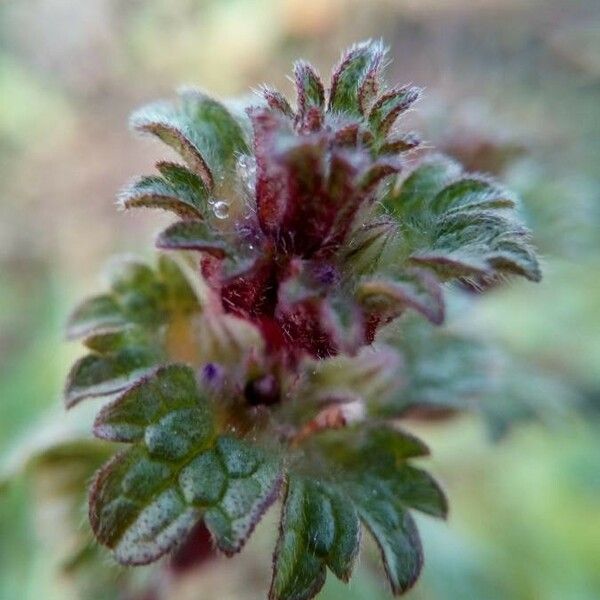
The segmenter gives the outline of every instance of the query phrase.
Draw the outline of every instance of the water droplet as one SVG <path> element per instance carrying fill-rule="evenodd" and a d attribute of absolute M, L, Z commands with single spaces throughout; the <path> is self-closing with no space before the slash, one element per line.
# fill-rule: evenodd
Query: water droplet
<path fill-rule="evenodd" d="M 237 162 L 237 170 L 239 178 L 249 193 L 251 193 L 255 185 L 256 171 L 256 162 L 253 157 L 246 155 L 241 155 Z"/>
<path fill-rule="evenodd" d="M 229 214 L 229 204 L 223 200 L 219 200 L 214 203 L 213 208 L 213 212 L 215 216 L 219 219 L 226 219 Z"/>
<path fill-rule="evenodd" d="M 211 196 L 210 196 L 207 201 L 209 205 L 213 206 L 217 201 L 217 199 Z"/>

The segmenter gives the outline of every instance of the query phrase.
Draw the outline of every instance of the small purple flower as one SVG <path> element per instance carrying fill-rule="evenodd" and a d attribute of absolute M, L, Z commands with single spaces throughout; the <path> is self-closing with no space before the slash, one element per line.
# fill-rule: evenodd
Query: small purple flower
<path fill-rule="evenodd" d="M 224 372 L 222 366 L 216 363 L 210 362 L 204 365 L 201 370 L 201 377 L 202 381 L 211 387 L 215 387 L 223 380 Z"/>

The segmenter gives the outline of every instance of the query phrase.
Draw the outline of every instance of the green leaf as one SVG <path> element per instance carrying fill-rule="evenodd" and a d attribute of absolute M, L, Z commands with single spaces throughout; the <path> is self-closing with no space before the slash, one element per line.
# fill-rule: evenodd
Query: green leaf
<path fill-rule="evenodd" d="M 174 250 L 195 250 L 205 252 L 218 258 L 222 258 L 227 254 L 228 246 L 225 242 L 218 234 L 214 232 L 202 221 L 181 221 L 172 225 L 162 232 L 157 239 L 156 244 L 159 248 Z"/>
<path fill-rule="evenodd" d="M 459 211 L 483 209 L 512 208 L 516 207 L 516 200 L 512 194 L 494 182 L 483 177 L 470 176 L 461 178 L 445 186 L 433 199 L 431 203 L 431 210 L 435 213 L 440 214 Z"/>
<path fill-rule="evenodd" d="M 444 156 L 435 155 L 427 159 L 404 180 L 399 190 L 387 196 L 384 200 L 385 208 L 398 218 L 418 218 L 445 184 L 457 177 L 461 171 L 460 165 Z"/>
<path fill-rule="evenodd" d="M 354 503 L 361 519 L 374 537 L 380 548 L 386 572 L 394 593 L 403 593 L 415 583 L 422 567 L 422 551 L 417 529 L 407 509 L 416 509 L 444 519 L 447 513 L 447 502 L 444 494 L 435 481 L 426 473 L 407 464 L 406 459 L 426 453 L 427 449 L 416 439 L 390 427 L 373 425 L 358 436 L 350 430 L 333 437 L 341 448 L 337 452 L 335 468 L 347 472 L 348 481 L 343 488 Z M 343 439 L 352 438 L 348 441 L 344 452 Z"/>
<path fill-rule="evenodd" d="M 83 341 L 87 348 L 99 354 L 109 354 L 125 348 L 129 346 L 142 346 L 147 345 L 151 338 L 145 330 L 127 323 L 126 326 L 118 328 L 103 328 L 92 331 Z"/>
<path fill-rule="evenodd" d="M 370 40 L 351 47 L 344 55 L 333 71 L 329 99 L 329 110 L 348 112 L 360 115 L 359 90 L 369 72 L 378 67 L 385 52 L 385 48 L 381 41 L 374 41 Z"/>
<path fill-rule="evenodd" d="M 400 240 L 392 221 L 385 219 L 375 221 L 362 225 L 350 234 L 350 240 L 342 256 L 344 266 L 354 275 L 370 274 L 377 270 L 382 263 L 386 265 L 385 255 L 396 257 Z"/>
<path fill-rule="evenodd" d="M 156 560 L 180 541 L 202 517 L 218 547 L 228 555 L 240 550 L 264 512 L 276 498 L 281 480 L 279 462 L 244 441 L 218 433 L 209 403 L 199 390 L 192 370 L 182 365 L 162 366 L 128 390 L 99 414 L 95 424 L 95 434 L 107 439 L 131 442 L 132 446 L 119 454 L 98 472 L 90 492 L 90 520 L 98 540 L 112 549 L 117 560 L 124 564 L 144 564 Z"/>
<path fill-rule="evenodd" d="M 358 506 L 361 519 L 374 538 L 380 550 L 387 577 L 394 594 L 402 594 L 412 587 L 416 582 L 420 574 L 423 564 L 423 555 L 421 543 L 416 526 L 412 517 L 390 493 L 385 486 L 368 489 L 358 485 L 354 490 L 353 497 Z"/>
<path fill-rule="evenodd" d="M 111 393 L 115 384 L 120 390 L 121 380 L 118 363 L 123 367 L 129 365 L 131 356 L 139 356 L 145 366 L 148 361 L 143 358 L 148 354 L 154 356 L 148 359 L 150 365 L 159 359 L 164 337 L 164 326 L 182 316 L 187 317 L 201 310 L 197 296 L 178 264 L 173 260 L 164 255 L 159 257 L 156 270 L 144 263 L 128 257 L 112 262 L 109 274 L 111 292 L 96 296 L 82 303 L 70 317 L 67 330 L 69 339 L 82 338 L 85 345 L 95 353 L 80 363 L 72 372 L 67 393 L 81 399 L 80 394 L 89 387 L 83 380 L 94 373 L 93 378 L 99 378 L 95 384 L 105 380 L 99 375 L 102 370 L 106 379 L 106 393 Z M 131 372 L 137 373 L 137 368 L 132 368 Z M 149 349 L 156 346 L 155 352 Z M 103 359 L 97 355 L 106 355 Z"/>
<path fill-rule="evenodd" d="M 383 203 L 388 213 L 397 219 L 397 237 L 400 241 L 396 261 L 391 255 L 386 257 L 390 264 L 414 265 L 432 270 L 442 281 L 458 278 L 492 279 L 511 274 L 521 275 L 533 281 L 540 281 L 541 272 L 535 253 L 529 242 L 529 231 L 518 218 L 516 198 L 503 187 L 486 177 L 475 175 L 461 175 L 458 165 L 444 158 L 435 156 L 424 161 L 397 187 L 386 196 Z"/>
<path fill-rule="evenodd" d="M 417 251 L 409 258 L 414 264 L 425 265 L 433 269 L 444 279 L 474 275 L 484 275 L 492 277 L 502 274 L 520 274 L 533 281 L 539 281 L 541 274 L 538 262 L 533 251 L 528 242 L 529 232 L 513 215 L 500 213 L 492 210 L 468 211 L 448 212 L 437 220 L 434 230 L 434 238 L 429 251 Z"/>
<path fill-rule="evenodd" d="M 368 471 L 370 466 L 375 466 L 375 471 L 386 470 L 394 474 L 398 466 L 408 459 L 421 457 L 429 455 L 429 449 L 421 440 L 401 429 L 386 422 L 372 422 L 368 424 L 362 424 L 336 431 L 329 431 L 319 437 L 314 443 L 320 452 L 345 472 L 352 474 L 352 472 L 361 473 Z"/>
<path fill-rule="evenodd" d="M 356 510 L 335 486 L 294 476 L 289 479 L 282 518 L 280 534 L 274 556 L 274 571 L 269 598 L 273 600 L 305 600 L 314 597 L 325 583 L 327 566 L 343 581 L 348 581 L 358 553 L 360 540 L 360 526 Z"/>
<path fill-rule="evenodd" d="M 113 297 L 107 294 L 103 294 L 88 299 L 83 302 L 74 310 L 69 319 L 67 325 L 67 335 L 69 339 L 83 338 L 99 330 L 119 328 L 125 326 L 127 322 L 119 306 Z"/>
<path fill-rule="evenodd" d="M 183 218 L 202 218 L 205 211 L 206 197 L 199 194 L 194 188 L 185 186 L 181 183 L 175 184 L 157 176 L 143 176 L 129 185 L 120 192 L 118 200 L 122 208 L 127 209 L 143 207 L 144 208 L 156 208 L 172 212 Z"/>
<path fill-rule="evenodd" d="M 156 103 L 144 107 L 133 114 L 130 120 L 132 128 L 139 132 L 152 134 L 171 147 L 182 157 L 190 169 L 201 178 L 207 190 L 211 191 L 214 183 L 213 174 L 202 153 L 202 141 L 198 139 L 191 118 L 171 104 L 167 103 Z"/>
<path fill-rule="evenodd" d="M 188 313 L 198 311 L 200 308 L 197 296 L 180 267 L 174 260 L 163 255 L 159 257 L 157 268 L 153 269 L 143 262 L 127 257 L 113 262 L 109 274 L 113 295 L 130 323 L 141 325 L 151 330 L 155 329 L 173 317 L 175 313 Z"/>
<path fill-rule="evenodd" d="M 447 512 L 446 498 L 436 482 L 426 473 L 407 464 L 407 459 L 427 453 L 426 447 L 416 438 L 383 423 L 324 433 L 310 441 L 303 454 L 292 465 L 283 510 L 279 537 L 274 556 L 274 571 L 270 595 L 271 600 L 308 600 L 316 595 L 324 583 L 328 566 L 341 580 L 348 581 L 358 552 L 360 534 L 358 524 L 358 517 L 371 533 L 380 547 L 387 575 L 394 593 L 402 593 L 412 586 L 418 577 L 422 566 L 422 549 L 416 526 L 408 511 L 413 508 L 443 519 Z"/>
<path fill-rule="evenodd" d="M 191 197 L 205 202 L 208 195 L 208 191 L 203 181 L 198 176 L 182 165 L 166 161 L 160 161 L 155 165 L 161 174 L 169 183 L 173 185 L 175 189 L 183 191 Z"/>
<path fill-rule="evenodd" d="M 180 93 L 181 105 L 182 110 L 192 127 L 200 148 L 205 152 L 207 159 L 214 173 L 224 175 L 226 170 L 234 168 L 237 155 L 241 153 L 248 153 L 249 149 L 242 127 L 230 111 L 220 102 L 197 90 L 188 88 Z"/>
<path fill-rule="evenodd" d="M 84 356 L 74 364 L 68 376 L 64 394 L 66 406 L 70 408 L 85 398 L 108 395 L 125 389 L 142 376 L 151 368 L 157 364 L 161 357 L 159 352 L 153 348 L 132 346 L 104 355 L 95 353 Z"/>
<path fill-rule="evenodd" d="M 522 276 L 532 281 L 537 282 L 541 281 L 542 277 L 541 269 L 533 247 L 508 239 L 499 241 L 493 246 L 493 250 L 487 258 L 487 262 L 497 271 L 506 273 L 510 273 Z"/>
<path fill-rule="evenodd" d="M 474 406 L 477 398 L 490 392 L 494 384 L 490 379 L 490 372 L 498 368 L 494 366 L 494 357 L 489 348 L 479 340 L 445 329 L 435 327 L 421 319 L 413 318 L 405 318 L 401 332 L 392 332 L 382 340 L 396 348 L 402 355 L 404 364 L 403 375 L 406 384 L 395 394 L 374 408 L 376 414 L 392 417 L 398 416 L 411 407 L 422 407 L 464 409 Z"/>
<path fill-rule="evenodd" d="M 228 110 L 219 102 L 195 90 L 185 90 L 180 95 L 179 104 L 161 102 L 147 106 L 134 113 L 131 118 L 132 127 L 141 132 L 153 134 L 176 150 L 182 157 L 192 172 L 201 179 L 207 191 L 212 191 L 217 176 L 223 175 L 233 167 L 237 153 L 246 153 L 248 148 L 242 127 Z"/>

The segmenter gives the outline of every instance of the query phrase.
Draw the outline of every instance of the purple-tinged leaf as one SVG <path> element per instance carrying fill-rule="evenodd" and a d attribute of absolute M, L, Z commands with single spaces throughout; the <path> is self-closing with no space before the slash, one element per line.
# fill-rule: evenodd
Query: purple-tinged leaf
<path fill-rule="evenodd" d="M 406 308 L 411 308 L 422 314 L 434 324 L 441 324 L 444 319 L 444 303 L 441 287 L 436 277 L 424 270 L 414 269 L 393 276 L 389 279 L 379 278 L 369 278 L 362 281 L 357 290 L 357 298 L 368 312 L 397 315 L 402 313 Z"/>
<path fill-rule="evenodd" d="M 397 118 L 414 104 L 419 98 L 421 93 L 421 89 L 413 86 L 403 86 L 405 87 L 395 88 L 386 92 L 375 102 L 369 114 L 369 121 L 371 126 L 379 137 L 384 137 L 389 133 Z"/>
<path fill-rule="evenodd" d="M 398 159 L 387 158 L 383 159 L 379 159 L 373 163 L 361 177 L 359 185 L 362 190 L 367 194 L 371 193 L 384 179 L 401 171 L 402 165 Z"/>
<path fill-rule="evenodd" d="M 279 112 L 283 115 L 290 118 L 294 117 L 294 113 L 292 108 L 285 96 L 275 89 L 268 86 L 262 86 L 260 89 L 260 93 L 264 98 L 269 108 Z"/>
<path fill-rule="evenodd" d="M 331 152 L 328 186 L 329 198 L 327 203 L 332 221 L 328 235 L 321 240 L 320 256 L 325 257 L 334 252 L 343 244 L 352 228 L 357 214 L 363 204 L 368 197 L 367 193 L 357 185 L 359 171 L 363 165 L 357 162 L 355 154 L 343 150 Z"/>
<path fill-rule="evenodd" d="M 154 135 L 178 152 L 193 172 L 199 176 L 208 190 L 212 190 L 214 182 L 213 175 L 199 147 L 194 141 L 190 125 L 170 104 L 156 104 L 144 108 L 131 115 L 131 126 L 137 131 Z"/>
<path fill-rule="evenodd" d="M 263 231 L 266 235 L 277 235 L 286 206 L 285 187 L 285 167 L 278 161 L 274 160 L 274 150 L 276 142 L 281 134 L 282 130 L 291 135 L 291 128 L 281 118 L 265 110 L 256 109 L 250 112 L 250 116 L 254 131 L 254 151 L 257 167 L 256 196 L 258 220 Z"/>
<path fill-rule="evenodd" d="M 156 241 L 156 246 L 159 248 L 173 250 L 193 250 L 205 252 L 219 258 L 223 258 L 227 253 L 227 245 L 223 239 L 212 231 L 203 221 L 195 220 L 178 221 L 170 226 L 159 235 Z"/>
<path fill-rule="evenodd" d="M 302 121 L 308 109 L 312 107 L 321 108 L 324 104 L 324 88 L 320 77 L 312 65 L 305 61 L 297 61 L 294 65 L 294 78 L 296 86 L 298 115 Z"/>
<path fill-rule="evenodd" d="M 333 70 L 329 95 L 328 110 L 338 112 L 345 112 L 360 115 L 359 97 L 359 89 L 367 72 L 380 61 L 385 49 L 381 41 L 373 41 L 369 40 L 353 46 L 345 52 L 337 66 Z"/>
<path fill-rule="evenodd" d="M 223 306 L 226 311 L 246 318 L 260 316 L 273 313 L 277 300 L 277 282 L 275 265 L 267 258 L 255 260 L 249 267 L 237 273 L 230 275 L 222 281 L 221 296 Z"/>
<path fill-rule="evenodd" d="M 285 207 L 277 237 L 277 242 L 282 251 L 290 254 L 309 255 L 319 248 L 330 229 L 335 215 L 335 209 L 328 201 L 326 182 L 325 137 L 317 136 L 305 136 L 279 155 L 278 160 L 285 173 Z"/>
<path fill-rule="evenodd" d="M 155 208 L 173 212 L 182 218 L 202 219 L 205 209 L 205 198 L 197 195 L 187 188 L 176 186 L 159 177 L 151 176 L 144 176 L 135 181 L 119 192 L 118 199 L 119 206 L 124 209 L 139 208 Z"/>
<path fill-rule="evenodd" d="M 379 152 L 380 155 L 403 153 L 417 148 L 422 142 L 421 138 L 417 133 L 409 132 L 410 133 L 400 134 L 388 137 L 381 146 Z"/>
<path fill-rule="evenodd" d="M 359 139 L 360 127 L 360 123 L 351 121 L 336 127 L 334 140 L 336 145 L 342 147 L 348 147 L 352 148 L 356 146 Z"/>
<path fill-rule="evenodd" d="M 335 355 L 340 350 L 341 340 L 341 333 L 335 313 L 329 303 L 322 298 L 313 297 L 288 305 L 281 303 L 276 314 L 276 318 L 279 323 L 288 346 L 295 353 L 306 352 L 316 358 L 324 358 Z"/>
<path fill-rule="evenodd" d="M 381 71 L 384 66 L 384 60 L 387 53 L 387 48 L 380 44 L 379 47 L 374 51 L 369 65 L 359 86 L 358 95 L 358 101 L 361 113 L 366 116 L 369 112 L 372 105 L 379 92 L 382 85 L 381 76 Z"/>

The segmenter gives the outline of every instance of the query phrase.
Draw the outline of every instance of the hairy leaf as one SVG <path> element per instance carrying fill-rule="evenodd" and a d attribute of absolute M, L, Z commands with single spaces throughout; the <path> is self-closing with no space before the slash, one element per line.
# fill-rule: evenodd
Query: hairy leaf
<path fill-rule="evenodd" d="M 67 324 L 67 336 L 71 339 L 86 337 L 95 331 L 106 329 L 112 329 L 124 326 L 127 322 L 118 304 L 112 296 L 108 294 L 104 294 L 90 298 L 79 305 L 72 313 Z"/>
<path fill-rule="evenodd" d="M 218 547 L 228 555 L 239 551 L 263 513 L 276 498 L 281 476 L 278 461 L 253 446 L 217 431 L 210 405 L 198 388 L 192 370 L 179 364 L 161 367 L 143 379 L 102 410 L 95 422 L 95 433 L 102 438 L 133 443 L 132 447 L 117 455 L 98 472 L 90 492 L 90 519 L 97 538 L 112 550 L 122 564 L 144 564 L 155 560 L 175 546 L 199 519 L 203 518 Z"/>
<path fill-rule="evenodd" d="M 493 365 L 493 355 L 488 347 L 479 340 L 456 332 L 440 329 L 416 318 L 406 318 L 401 332 L 394 331 L 384 337 L 385 341 L 399 350 L 404 360 L 404 369 L 405 385 L 377 407 L 373 407 L 376 413 L 388 416 L 397 416 L 411 408 L 420 407 L 464 409 L 475 405 L 475 400 L 490 391 L 493 386 L 490 375 Z"/>
<path fill-rule="evenodd" d="M 333 71 L 329 99 L 329 109 L 335 111 L 343 111 L 360 114 L 359 89 L 364 82 L 369 73 L 378 68 L 385 50 L 381 41 L 367 41 L 352 47 L 343 55 L 340 61 Z"/>
<path fill-rule="evenodd" d="M 288 482 L 280 533 L 274 556 L 274 573 L 269 597 L 273 600 L 302 600 L 314 597 L 325 583 L 327 566 L 341 580 L 348 581 L 358 553 L 360 540 L 360 526 L 355 508 L 335 486 L 299 477 L 291 476 Z"/>
<path fill-rule="evenodd" d="M 119 351 L 106 354 L 88 354 L 75 363 L 69 374 L 64 393 L 66 406 L 71 407 L 85 398 L 112 394 L 126 388 L 159 362 L 163 356 L 155 348 L 141 347 L 126 347 Z"/>
<path fill-rule="evenodd" d="M 515 209 L 517 201 L 512 194 L 488 178 L 461 174 L 456 164 L 442 157 L 432 157 L 425 161 L 412 172 L 401 185 L 386 196 L 384 204 L 388 212 L 397 218 L 398 234 L 401 239 L 400 255 L 406 258 L 406 263 L 426 267 L 434 272 L 443 280 L 478 277 L 495 278 L 504 275 L 517 274 L 537 282 L 542 275 L 534 252 L 529 244 L 529 232 L 519 219 Z"/>
<path fill-rule="evenodd" d="M 385 137 L 392 127 L 397 118 L 409 108 L 412 104 L 418 100 L 421 90 L 415 87 L 408 86 L 391 90 L 383 94 L 375 103 L 371 109 L 369 116 L 370 125 L 377 136 Z"/>
<path fill-rule="evenodd" d="M 159 256 L 157 268 L 153 269 L 143 262 L 128 257 L 113 262 L 109 271 L 110 292 L 92 298 L 84 302 L 71 314 L 66 331 L 71 339 L 83 338 L 87 346 L 100 352 L 125 346 L 139 344 L 144 338 L 143 331 L 153 331 L 173 317 L 176 313 L 187 314 L 199 310 L 198 299 L 177 263 L 166 256 Z"/>
<path fill-rule="evenodd" d="M 121 206 L 126 209 L 142 207 L 149 208 L 155 208 L 170 211 L 183 218 L 202 218 L 206 210 L 206 196 L 201 194 L 198 190 L 179 181 L 175 183 L 156 176 L 144 176 L 123 189 L 119 195 L 119 201 Z"/>
<path fill-rule="evenodd" d="M 423 270 L 410 269 L 401 274 L 393 275 L 388 279 L 380 279 L 371 278 L 363 280 L 360 284 L 357 291 L 357 298 L 365 307 L 367 311 L 390 316 L 395 316 L 402 313 L 407 307 L 422 313 L 427 319 L 436 324 L 441 324 L 444 319 L 444 303 L 441 289 L 435 277 Z"/>
<path fill-rule="evenodd" d="M 288 117 L 293 117 L 293 112 L 291 106 L 285 96 L 275 89 L 268 86 L 261 86 L 260 93 L 264 98 L 269 108 L 273 109 Z"/>
<path fill-rule="evenodd" d="M 275 551 L 274 572 L 270 595 L 273 600 L 307 600 L 315 596 L 325 582 L 326 566 L 345 582 L 350 577 L 359 546 L 359 518 L 371 533 L 380 547 L 388 578 L 395 593 L 403 593 L 415 583 L 422 567 L 422 548 L 416 527 L 408 509 L 415 509 L 442 518 L 446 516 L 447 506 L 445 496 L 435 481 L 426 473 L 407 464 L 406 459 L 426 453 L 426 448 L 417 440 L 398 430 L 385 426 L 377 428 L 361 426 L 327 434 L 314 440 L 296 467 L 303 475 L 290 475 L 283 511 L 279 540 Z M 311 457 L 316 450 L 320 456 L 317 470 L 311 473 Z"/>
<path fill-rule="evenodd" d="M 222 238 L 216 234 L 202 221 L 195 220 L 193 221 L 181 221 L 172 225 L 162 232 L 157 239 L 156 244 L 159 248 L 175 250 L 196 250 L 206 252 L 218 258 L 224 257 L 227 253 L 227 246 Z"/>
<path fill-rule="evenodd" d="M 242 128 L 229 111 L 219 102 L 199 92 L 192 90 L 186 90 L 181 94 L 179 104 L 159 103 L 147 106 L 134 113 L 131 119 L 132 127 L 138 131 L 153 134 L 172 147 L 179 153 L 193 172 L 200 177 L 208 191 L 212 190 L 216 175 L 224 173 L 227 169 L 232 167 L 236 152 L 247 152 L 247 147 Z"/>
<path fill-rule="evenodd" d="M 323 85 L 319 76 L 311 65 L 304 61 L 297 61 L 294 66 L 294 72 L 297 91 L 297 96 L 298 112 L 303 118 L 308 109 L 312 107 L 322 107 L 324 102 L 324 90 Z"/>

